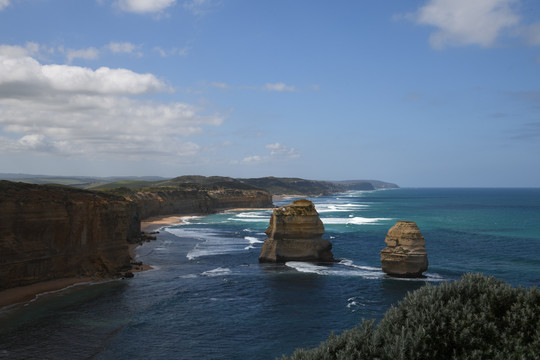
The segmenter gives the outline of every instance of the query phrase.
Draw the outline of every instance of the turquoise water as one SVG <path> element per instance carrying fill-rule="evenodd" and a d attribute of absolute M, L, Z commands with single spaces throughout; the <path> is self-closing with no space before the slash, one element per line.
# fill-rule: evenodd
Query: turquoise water
<path fill-rule="evenodd" d="M 137 274 L 133 279 L 74 287 L 65 291 L 44 295 L 32 303 L 0 311 L 0 357 L 19 359 L 116 359 L 120 358 L 177 359 L 272 359 L 297 347 L 315 346 L 333 331 L 338 333 L 359 323 L 362 318 L 380 319 L 388 308 L 407 293 L 426 284 L 457 279 L 465 272 L 479 272 L 496 276 L 514 285 L 535 286 L 540 285 L 540 189 L 398 189 L 369 192 L 351 192 L 334 196 L 313 198 L 325 226 L 327 238 L 332 241 L 334 255 L 342 261 L 330 267 L 307 263 L 259 264 L 257 260 L 271 212 L 266 210 L 234 211 L 202 217 L 192 217 L 184 225 L 163 229 L 155 242 L 147 243 L 137 250 L 139 259 L 155 266 L 154 270 Z M 398 220 L 411 220 L 416 222 L 424 235 L 430 264 L 424 280 L 399 280 L 386 277 L 380 269 L 379 252 L 384 246 L 385 233 Z M 275 205 L 290 203 L 291 198 Z"/>

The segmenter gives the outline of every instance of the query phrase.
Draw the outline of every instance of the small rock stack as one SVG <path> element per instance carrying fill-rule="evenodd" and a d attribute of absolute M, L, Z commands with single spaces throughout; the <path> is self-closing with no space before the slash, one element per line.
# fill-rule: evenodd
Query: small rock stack
<path fill-rule="evenodd" d="M 313 203 L 305 199 L 293 201 L 290 205 L 274 209 L 269 226 L 266 231 L 268 237 L 263 244 L 259 260 L 261 262 L 311 261 L 332 262 L 334 261 L 333 255 L 331 251 L 332 247 L 330 241 L 321 238 L 325 230 Z"/>
<path fill-rule="evenodd" d="M 382 270 L 387 274 L 391 276 L 412 278 L 423 277 L 422 273 L 428 269 L 428 261 L 424 238 L 416 224 L 411 221 L 398 221 L 388 232 L 385 241 L 387 247 L 381 251 L 381 258 Z"/>

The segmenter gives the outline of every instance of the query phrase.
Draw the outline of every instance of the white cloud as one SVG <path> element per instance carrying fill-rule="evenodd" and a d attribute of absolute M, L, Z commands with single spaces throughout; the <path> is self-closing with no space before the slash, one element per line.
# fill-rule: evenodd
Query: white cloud
<path fill-rule="evenodd" d="M 98 58 L 100 53 L 99 54 L 99 50 L 93 47 L 88 47 L 90 48 L 76 50 L 72 49 L 68 49 L 66 53 L 67 59 L 70 64 L 73 60 L 78 58 L 88 60 L 93 60 Z"/>
<path fill-rule="evenodd" d="M 134 44 L 127 42 L 111 42 L 106 46 L 111 52 L 116 53 L 132 53 L 135 51 L 136 47 Z"/>
<path fill-rule="evenodd" d="M 536 46 L 540 45 L 540 23 L 536 23 L 522 28 L 521 31 L 522 34 L 525 38 L 526 42 L 530 45 Z"/>
<path fill-rule="evenodd" d="M 229 85 L 225 83 L 219 82 L 213 82 L 212 81 L 211 86 L 214 87 L 222 89 L 228 89 L 229 87 Z"/>
<path fill-rule="evenodd" d="M 190 11 L 195 15 L 203 15 L 219 4 L 219 3 L 216 2 L 212 0 L 186 0 L 183 4 L 184 8 L 188 9 Z"/>
<path fill-rule="evenodd" d="M 43 65 L 31 57 L 23 57 L 15 58 L 0 55 L 0 94 L 9 87 L 25 90 L 25 93 L 42 93 L 42 89 L 54 92 L 73 92 L 101 94 L 139 94 L 157 91 L 163 91 L 169 88 L 152 74 L 141 74 L 125 69 L 113 69 L 102 67 L 95 70 L 78 66 L 62 65 Z"/>
<path fill-rule="evenodd" d="M 256 155 L 252 155 L 254 156 L 249 156 L 242 159 L 241 162 L 242 164 L 246 164 L 251 165 L 257 164 L 263 161 L 264 160 L 263 157 Z"/>
<path fill-rule="evenodd" d="M 290 148 L 278 142 L 275 143 L 266 145 L 265 148 L 271 150 L 270 155 L 271 156 L 276 156 L 290 158 L 295 158 L 299 157 L 299 155 L 295 148 Z"/>
<path fill-rule="evenodd" d="M 36 54 L 39 50 L 39 44 L 31 42 L 27 42 L 24 47 L 16 45 L 15 46 L 9 45 L 0 45 L 0 56 L 16 58 L 26 56 L 30 56 Z"/>
<path fill-rule="evenodd" d="M 296 91 L 296 88 L 293 86 L 287 85 L 284 83 L 267 83 L 261 88 L 264 90 L 269 91 L 286 92 Z"/>
<path fill-rule="evenodd" d="M 175 55 L 182 56 L 187 56 L 189 52 L 189 48 L 185 47 L 181 49 L 177 48 L 173 48 L 169 50 L 165 50 L 158 46 L 156 46 L 155 48 L 154 46 L 154 51 L 158 52 L 162 57 L 166 57 Z"/>
<path fill-rule="evenodd" d="M 429 41 L 432 47 L 440 49 L 448 45 L 479 45 L 483 47 L 492 46 L 504 29 L 518 24 L 520 20 L 513 7 L 520 0 L 429 0 L 427 4 L 420 8 L 416 14 L 411 16 L 418 24 L 431 25 L 438 29 L 430 35 Z"/>
<path fill-rule="evenodd" d="M 0 11 L 1 11 L 10 5 L 10 0 L 0 0 Z"/>
<path fill-rule="evenodd" d="M 271 161 L 274 160 L 286 160 L 298 158 L 300 156 L 296 149 L 289 147 L 278 142 L 274 143 L 265 145 L 266 150 L 270 150 L 269 154 L 264 156 L 256 155 L 249 156 L 242 159 L 240 163 L 249 165 L 253 165 Z"/>
<path fill-rule="evenodd" d="M 119 0 L 115 3 L 122 11 L 132 12 L 141 14 L 148 13 L 158 13 L 175 4 L 177 0 Z"/>
<path fill-rule="evenodd" d="M 167 86 L 151 74 L 139 74 L 129 70 L 102 68 L 95 70 L 75 66 L 61 65 L 43 65 L 31 57 L 14 58 L 0 55 L 0 131 L 10 137 L 0 136 L 0 150 L 4 153 L 34 152 L 70 156 L 74 155 L 113 158 L 152 158 L 159 156 L 171 159 L 195 155 L 202 149 L 195 143 L 186 139 L 191 136 L 202 133 L 207 126 L 218 126 L 224 121 L 220 115 L 206 115 L 204 108 L 178 102 L 164 103 L 136 98 L 131 96 L 169 90 Z"/>

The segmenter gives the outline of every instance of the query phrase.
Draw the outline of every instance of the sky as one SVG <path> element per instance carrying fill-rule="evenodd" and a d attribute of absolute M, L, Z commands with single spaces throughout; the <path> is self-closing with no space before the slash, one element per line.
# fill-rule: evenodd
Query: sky
<path fill-rule="evenodd" d="M 266 0 L 0 0 L 0 172 L 76 176 L 175 176 L 195 174 L 241 177 L 283 176 L 322 180 L 375 179 L 397 183 L 404 187 L 540 187 L 540 3 L 536 0 L 392 0 L 378 1 Z"/>

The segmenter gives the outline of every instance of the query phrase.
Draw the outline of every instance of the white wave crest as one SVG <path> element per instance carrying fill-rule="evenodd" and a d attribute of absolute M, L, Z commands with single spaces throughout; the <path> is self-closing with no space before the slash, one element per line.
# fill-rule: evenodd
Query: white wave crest
<path fill-rule="evenodd" d="M 385 276 L 381 271 L 363 270 L 359 268 L 344 266 L 339 266 L 344 264 L 337 263 L 331 266 L 324 266 L 316 265 L 312 263 L 304 262 L 286 262 L 285 265 L 294 269 L 300 272 L 308 273 L 312 273 L 320 275 L 329 276 L 355 276 L 362 277 L 368 279 L 379 279 Z"/>
<path fill-rule="evenodd" d="M 265 212 L 242 212 L 244 213 L 239 213 L 235 215 L 235 217 L 242 218 L 263 218 L 268 219 L 269 216 L 270 215 Z"/>
<path fill-rule="evenodd" d="M 375 218 L 355 217 L 350 218 L 320 218 L 324 225 L 371 225 L 376 224 L 382 221 L 393 220 L 390 218 Z"/>
<path fill-rule="evenodd" d="M 265 242 L 254 237 L 248 236 L 247 236 L 243 238 L 251 243 L 249 244 L 261 243 Z"/>
<path fill-rule="evenodd" d="M 336 212 L 348 212 L 360 210 L 362 208 L 368 207 L 370 205 L 362 204 L 356 204 L 348 203 L 346 204 L 317 204 L 316 206 L 317 212 L 321 213 Z"/>
<path fill-rule="evenodd" d="M 260 217 L 262 218 L 230 218 L 226 219 L 229 221 L 246 222 L 258 222 L 267 223 L 269 222 L 269 218 L 264 218 Z"/>
<path fill-rule="evenodd" d="M 211 270 L 206 271 L 202 273 L 201 274 L 201 275 L 210 277 L 221 276 L 231 275 L 233 273 L 232 272 L 229 268 L 225 268 L 219 267 L 218 268 Z"/>
<path fill-rule="evenodd" d="M 380 268 L 369 266 L 364 266 L 353 264 L 355 263 L 351 260 L 347 259 L 344 259 L 340 261 L 339 264 L 355 268 L 363 270 L 367 270 L 372 271 L 382 272 L 382 268 Z"/>

